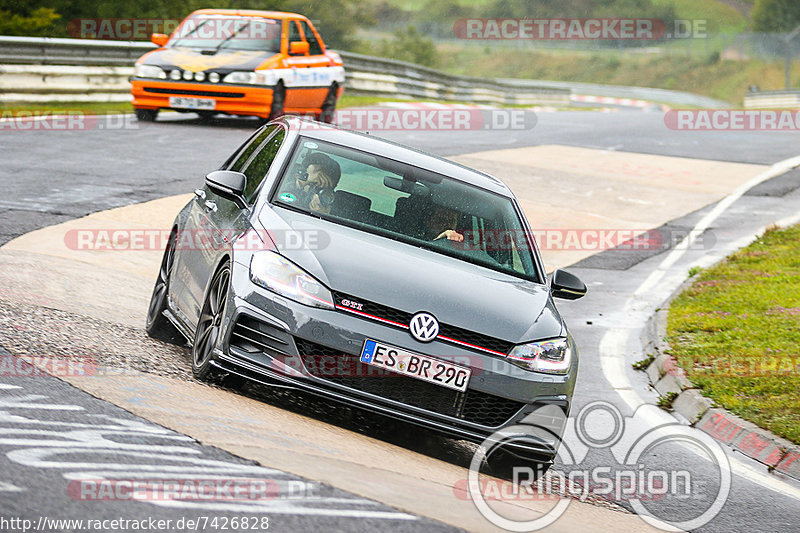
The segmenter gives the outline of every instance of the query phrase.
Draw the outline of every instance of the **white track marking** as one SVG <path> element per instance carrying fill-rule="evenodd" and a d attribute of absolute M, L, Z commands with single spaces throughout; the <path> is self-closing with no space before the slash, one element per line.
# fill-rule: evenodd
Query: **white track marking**
<path fill-rule="evenodd" d="M 666 277 L 668 272 L 691 246 L 699 235 L 713 224 L 723 213 L 749 190 L 759 184 L 800 165 L 800 155 L 774 164 L 768 169 L 741 185 L 721 201 L 699 221 L 684 239 L 667 256 L 634 292 L 632 297 L 628 299 L 621 312 L 629 326 L 625 328 L 611 328 L 604 335 L 599 344 L 601 366 L 604 376 L 621 399 L 633 410 L 646 402 L 632 386 L 627 374 L 625 354 L 631 330 L 643 328 L 653 309 L 658 305 L 685 280 L 686 274 L 683 270 Z M 793 498 L 800 499 L 800 490 L 739 460 L 735 455 L 730 457 L 732 471 L 768 489 Z M 751 236 L 732 243 L 724 253 L 729 253 L 752 241 Z M 777 222 L 778 225 L 786 225 L 800 220 L 800 216 L 791 216 Z M 719 258 L 707 256 L 699 262 L 708 266 Z M 650 414 L 648 420 L 652 425 L 657 425 L 659 416 Z"/>

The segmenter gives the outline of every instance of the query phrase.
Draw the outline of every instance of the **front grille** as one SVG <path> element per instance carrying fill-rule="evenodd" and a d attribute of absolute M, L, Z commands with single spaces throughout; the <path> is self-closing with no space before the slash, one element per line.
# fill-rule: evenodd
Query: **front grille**
<path fill-rule="evenodd" d="M 507 354 L 513 347 L 513 343 L 455 326 L 440 323 L 439 330 L 439 335 L 457 341 L 455 344 L 464 343 L 503 354 Z M 352 310 L 350 306 L 343 305 L 343 299 L 361 304 L 360 312 L 385 320 L 394 322 L 406 327 L 414 313 L 405 312 L 382 304 L 368 301 L 337 292 L 333 294 L 335 303 L 343 309 Z M 439 339 L 445 342 L 450 342 L 445 339 Z"/>
<path fill-rule="evenodd" d="M 238 92 L 216 91 L 193 90 L 165 88 L 149 87 L 144 87 L 144 91 L 147 92 L 163 94 L 184 95 L 215 97 L 240 98 L 245 97 L 244 93 Z"/>
<path fill-rule="evenodd" d="M 469 389 L 464 393 L 361 363 L 358 356 L 343 353 L 337 350 L 302 339 L 295 338 L 300 357 L 310 374 L 330 382 L 409 405 L 489 427 L 496 427 L 505 423 L 525 405 L 522 403 Z"/>

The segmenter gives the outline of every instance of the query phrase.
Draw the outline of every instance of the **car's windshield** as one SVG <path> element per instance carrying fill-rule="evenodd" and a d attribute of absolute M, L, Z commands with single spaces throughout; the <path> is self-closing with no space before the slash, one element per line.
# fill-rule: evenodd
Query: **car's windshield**
<path fill-rule="evenodd" d="M 296 147 L 290 163 L 273 197 L 274 203 L 437 252 L 526 279 L 538 279 L 529 239 L 511 199 L 445 176 L 382 157 L 338 145 L 301 137 Z"/>
<path fill-rule="evenodd" d="M 211 15 L 198 15 L 185 20 L 177 30 L 169 44 L 170 47 L 185 47 L 198 48 L 206 50 L 224 50 L 222 49 L 274 52 L 279 53 L 281 44 L 281 24 L 279 20 L 254 17 Z"/>

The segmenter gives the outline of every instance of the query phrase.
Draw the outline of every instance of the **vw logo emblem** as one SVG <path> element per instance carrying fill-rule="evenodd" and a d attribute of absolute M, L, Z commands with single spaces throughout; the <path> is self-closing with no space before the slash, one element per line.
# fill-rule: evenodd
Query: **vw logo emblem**
<path fill-rule="evenodd" d="M 436 318 L 428 312 L 421 312 L 414 315 L 411 319 L 409 325 L 409 329 L 412 336 L 416 339 L 422 342 L 429 342 L 435 339 L 439 332 L 439 324 Z"/>

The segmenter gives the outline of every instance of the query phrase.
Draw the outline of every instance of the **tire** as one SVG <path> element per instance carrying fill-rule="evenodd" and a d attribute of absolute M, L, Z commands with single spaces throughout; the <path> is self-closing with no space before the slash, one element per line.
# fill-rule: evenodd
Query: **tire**
<path fill-rule="evenodd" d="M 200 380 L 209 381 L 221 376 L 211 363 L 213 356 L 213 351 L 218 342 L 222 330 L 226 307 L 228 289 L 230 284 L 231 268 L 230 261 L 226 261 L 215 273 L 204 300 L 192 345 L 192 370 L 195 377 Z"/>
<path fill-rule="evenodd" d="M 551 466 L 551 463 L 545 463 L 526 458 L 521 458 L 511 453 L 500 447 L 492 450 L 486 455 L 484 467 L 486 471 L 492 475 L 501 479 L 514 479 L 514 467 L 530 468 L 535 474 L 536 481 L 543 476 Z"/>
<path fill-rule="evenodd" d="M 338 88 L 336 84 L 332 84 L 321 108 L 320 121 L 326 123 L 331 124 L 334 122 L 337 99 L 336 95 Z"/>
<path fill-rule="evenodd" d="M 169 283 L 174 260 L 174 254 L 177 237 L 177 233 L 173 230 L 168 241 L 162 260 L 157 279 L 152 293 L 145 324 L 145 330 L 148 336 L 158 340 L 174 344 L 185 344 L 186 340 L 163 313 L 168 307 L 168 299 Z"/>
<path fill-rule="evenodd" d="M 154 109 L 140 109 L 135 109 L 135 114 L 138 120 L 144 122 L 154 122 L 158 114 L 158 109 L 152 110 Z"/>
<path fill-rule="evenodd" d="M 272 121 L 279 117 L 284 115 L 285 92 L 286 92 L 282 82 L 278 82 L 278 83 L 273 91 L 273 96 L 268 121 Z"/>

